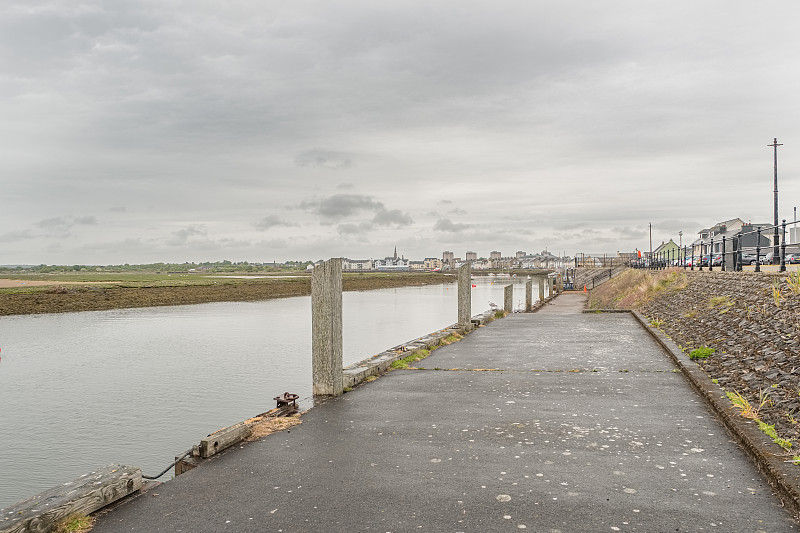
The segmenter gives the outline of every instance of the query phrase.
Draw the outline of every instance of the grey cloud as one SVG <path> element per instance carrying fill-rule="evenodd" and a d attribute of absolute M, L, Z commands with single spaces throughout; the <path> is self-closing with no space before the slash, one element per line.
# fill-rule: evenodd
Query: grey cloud
<path fill-rule="evenodd" d="M 52 217 L 54 218 L 45 219 L 38 222 L 36 224 L 37 227 L 45 229 L 56 228 L 60 228 L 67 227 L 71 225 L 66 218 L 62 217 Z"/>
<path fill-rule="evenodd" d="M 75 225 L 98 225 L 97 217 L 91 216 L 76 217 L 72 216 L 62 216 L 60 217 L 55 217 L 42 220 L 36 223 L 36 226 L 45 229 L 65 229 L 67 230 Z"/>
<path fill-rule="evenodd" d="M 255 228 L 263 231 L 278 226 L 289 226 L 294 225 L 275 215 L 269 215 L 254 224 Z"/>
<path fill-rule="evenodd" d="M 446 213 L 460 216 L 464 216 L 467 215 L 467 211 L 463 209 L 459 208 L 453 208 Z"/>
<path fill-rule="evenodd" d="M 335 219 L 351 216 L 362 211 L 378 211 L 386 208 L 383 204 L 369 196 L 354 194 L 337 194 L 318 200 L 312 200 L 301 202 L 300 207 L 317 213 L 326 218 Z"/>
<path fill-rule="evenodd" d="M 317 167 L 336 170 L 351 167 L 352 163 L 351 157 L 347 154 L 339 152 L 320 150 L 309 150 L 296 156 L 295 161 L 295 165 L 299 167 Z"/>
<path fill-rule="evenodd" d="M 379 209 L 372 221 L 374 224 L 382 226 L 390 226 L 394 225 L 399 226 L 408 226 L 412 224 L 413 220 L 409 215 L 398 210 L 393 210 Z"/>
<path fill-rule="evenodd" d="M 277 249 L 283 249 L 288 248 L 289 244 L 285 239 L 281 239 L 272 239 L 259 241 L 254 244 L 254 246 L 260 249 L 266 248 L 267 250 L 272 248 Z"/>
<path fill-rule="evenodd" d="M 353 236 L 362 236 L 368 232 L 370 228 L 369 225 L 363 223 L 361 224 L 342 224 L 337 227 L 337 231 L 340 235 Z"/>
<path fill-rule="evenodd" d="M 456 233 L 464 231 L 470 228 L 472 226 L 470 224 L 460 223 L 455 223 L 448 219 L 439 219 L 435 224 L 433 229 L 437 231 L 449 232 Z"/>
<path fill-rule="evenodd" d="M 0 242 L 11 242 L 27 240 L 33 238 L 32 233 L 28 230 L 22 230 L 18 231 L 14 231 L 5 233 L 0 235 Z"/>
<path fill-rule="evenodd" d="M 336 188 L 339 190 L 351 190 L 355 188 L 355 185 L 351 183 L 348 182 L 344 182 L 339 184 Z"/>
<path fill-rule="evenodd" d="M 680 220 L 674 219 L 670 219 L 653 223 L 653 230 L 655 231 L 672 233 L 677 234 L 678 231 L 682 231 L 685 236 L 688 230 L 690 232 L 696 228 L 701 228 L 701 223 L 694 221 Z M 723 220 L 715 220 L 707 225 L 709 226 Z M 728 220 L 736 217 L 732 216 L 724 220 Z"/>
<path fill-rule="evenodd" d="M 170 246 L 181 246 L 185 245 L 194 237 L 207 237 L 207 231 L 205 226 L 197 224 L 180 229 L 174 232 L 172 237 L 165 242 Z"/>
<path fill-rule="evenodd" d="M 612 231 L 624 238 L 631 239 L 640 239 L 645 237 L 648 235 L 648 231 L 636 228 L 622 227 L 614 227 Z"/>

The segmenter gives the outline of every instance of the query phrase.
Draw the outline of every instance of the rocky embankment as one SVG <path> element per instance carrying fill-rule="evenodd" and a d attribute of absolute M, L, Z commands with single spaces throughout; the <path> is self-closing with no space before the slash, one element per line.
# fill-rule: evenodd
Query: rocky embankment
<path fill-rule="evenodd" d="M 799 277 L 761 273 L 709 272 L 689 272 L 676 274 L 679 278 L 672 288 L 666 283 L 639 309 L 688 353 L 693 349 L 703 346 L 714 348 L 715 352 L 706 359 L 697 361 L 706 373 L 727 391 L 742 393 L 756 411 L 758 419 L 774 426 L 778 436 L 792 441 L 791 454 L 797 454 L 800 446 L 800 292 Z"/>

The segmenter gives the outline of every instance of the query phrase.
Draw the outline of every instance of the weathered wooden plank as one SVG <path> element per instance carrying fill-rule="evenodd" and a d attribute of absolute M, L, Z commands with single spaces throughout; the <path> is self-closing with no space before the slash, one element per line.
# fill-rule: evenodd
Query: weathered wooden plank
<path fill-rule="evenodd" d="M 58 521 L 73 513 L 87 515 L 112 503 L 142 488 L 142 474 L 140 468 L 118 465 L 110 465 L 102 469 L 82 476 L 72 481 L 45 491 L 1 511 L 0 522 L 0 533 L 48 533 L 54 529 Z"/>
<path fill-rule="evenodd" d="M 240 442 L 250 436 L 252 429 L 249 425 L 243 424 L 237 424 L 237 425 L 222 429 L 208 436 L 200 441 L 200 457 L 207 458 L 231 446 Z"/>

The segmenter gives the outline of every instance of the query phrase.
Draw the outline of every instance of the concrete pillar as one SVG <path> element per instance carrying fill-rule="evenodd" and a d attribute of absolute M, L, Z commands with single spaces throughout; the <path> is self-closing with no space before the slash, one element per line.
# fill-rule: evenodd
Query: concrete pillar
<path fill-rule="evenodd" d="M 552 276 L 548 276 L 547 278 L 548 290 L 548 297 L 551 298 L 555 295 L 553 290 L 554 286 L 553 282 L 554 278 Z"/>
<path fill-rule="evenodd" d="M 537 281 L 539 285 L 539 302 L 543 303 L 545 300 L 545 291 L 546 277 L 542 276 L 537 276 Z"/>
<path fill-rule="evenodd" d="M 513 284 L 504 286 L 504 310 L 509 313 L 513 313 Z"/>
<path fill-rule="evenodd" d="M 342 291 L 342 258 L 333 258 L 313 268 L 311 283 L 312 323 L 312 354 L 313 394 L 319 396 L 337 396 L 343 394 Z"/>
<path fill-rule="evenodd" d="M 526 295 L 525 312 L 532 312 L 532 280 L 527 281 L 525 286 L 526 290 Z"/>
<path fill-rule="evenodd" d="M 458 325 L 469 330 L 472 326 L 471 321 L 471 265 L 468 263 L 458 269 Z"/>

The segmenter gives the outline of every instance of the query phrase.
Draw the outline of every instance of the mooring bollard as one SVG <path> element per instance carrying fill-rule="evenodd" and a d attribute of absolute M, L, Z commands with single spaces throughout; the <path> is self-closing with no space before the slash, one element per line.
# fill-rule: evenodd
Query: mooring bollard
<path fill-rule="evenodd" d="M 528 280 L 525 285 L 526 291 L 526 297 L 525 312 L 532 312 L 532 280 Z"/>
<path fill-rule="evenodd" d="M 471 315 L 471 265 L 468 263 L 459 268 L 458 273 L 458 326 L 468 330 L 472 330 Z"/>
<path fill-rule="evenodd" d="M 513 313 L 513 284 L 504 286 L 504 310 L 508 313 Z"/>
<path fill-rule="evenodd" d="M 312 354 L 313 394 L 317 396 L 337 396 L 343 393 L 342 295 L 342 258 L 333 258 L 313 268 L 311 283 L 312 325 Z"/>

